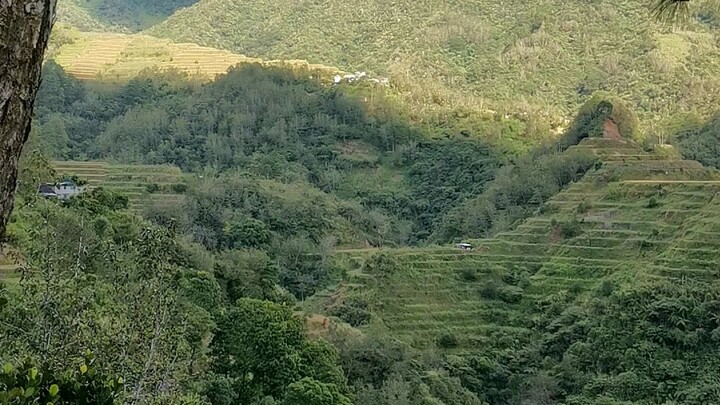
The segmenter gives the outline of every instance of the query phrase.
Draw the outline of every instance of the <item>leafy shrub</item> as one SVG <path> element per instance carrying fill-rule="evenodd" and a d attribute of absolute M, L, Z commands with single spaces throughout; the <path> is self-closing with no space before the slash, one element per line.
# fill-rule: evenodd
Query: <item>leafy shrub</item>
<path fill-rule="evenodd" d="M 509 303 L 516 303 L 521 301 L 523 296 L 524 291 L 522 288 L 515 286 L 504 286 L 498 289 L 498 298 L 504 302 Z"/>
<path fill-rule="evenodd" d="M 18 365 L 7 363 L 0 370 L 0 404 L 86 404 L 113 405 L 122 392 L 123 379 L 119 377 L 111 378 L 101 374 L 93 365 L 93 358 L 89 355 L 80 366 L 66 372 L 56 372 L 50 369 L 48 365 L 40 365 L 28 360 Z"/>
<path fill-rule="evenodd" d="M 120 194 L 99 187 L 88 192 L 83 193 L 74 198 L 70 199 L 68 203 L 70 207 L 85 209 L 94 214 L 103 214 L 108 212 L 127 209 L 129 205 L 129 198 L 125 195 Z"/>
<path fill-rule="evenodd" d="M 436 343 L 439 348 L 449 349 L 457 347 L 459 344 L 458 338 L 453 334 L 447 331 L 438 337 Z"/>
<path fill-rule="evenodd" d="M 183 183 L 174 183 L 176 184 L 172 184 L 171 189 L 174 193 L 181 194 L 185 193 L 186 192 L 188 188 L 187 184 Z"/>
<path fill-rule="evenodd" d="M 656 198 L 655 197 L 651 197 L 648 201 L 646 205 L 646 208 L 651 208 L 649 209 L 655 208 L 659 206 L 659 204 Z"/>
<path fill-rule="evenodd" d="M 460 271 L 460 279 L 466 282 L 474 282 L 478 281 L 478 275 L 476 270 L 471 268 L 465 268 Z"/>
<path fill-rule="evenodd" d="M 160 187 L 158 184 L 154 183 L 151 183 L 146 186 L 146 191 L 151 194 L 157 193 L 160 189 Z"/>
<path fill-rule="evenodd" d="M 572 221 L 561 223 L 561 234 L 564 239 L 571 239 L 581 234 L 582 232 L 582 227 L 580 222 L 574 217 Z"/>
<path fill-rule="evenodd" d="M 398 259 L 386 253 L 378 253 L 369 258 L 363 265 L 362 269 L 364 273 L 383 276 L 391 274 L 399 265 Z"/>
<path fill-rule="evenodd" d="M 497 298 L 499 294 L 499 287 L 496 281 L 490 280 L 485 283 L 481 287 L 479 292 L 481 297 L 486 299 L 493 300 Z"/>
<path fill-rule="evenodd" d="M 520 287 L 529 285 L 530 281 L 529 278 L 529 274 L 527 270 L 523 269 L 514 269 L 504 274 L 503 274 L 502 278 L 503 282 L 513 286 L 520 286 Z"/>
<path fill-rule="evenodd" d="M 358 327 L 369 323 L 372 318 L 368 302 L 360 298 L 350 298 L 343 301 L 340 305 L 333 307 L 329 311 L 331 315 L 335 316 L 354 327 Z"/>
<path fill-rule="evenodd" d="M 585 201 L 583 201 L 577 206 L 576 211 L 579 214 L 584 214 L 588 212 L 592 209 L 592 205 L 589 203 Z"/>
<path fill-rule="evenodd" d="M 609 280 L 603 280 L 597 288 L 596 291 L 597 295 L 603 297 L 609 297 L 615 290 L 615 286 L 613 282 Z"/>

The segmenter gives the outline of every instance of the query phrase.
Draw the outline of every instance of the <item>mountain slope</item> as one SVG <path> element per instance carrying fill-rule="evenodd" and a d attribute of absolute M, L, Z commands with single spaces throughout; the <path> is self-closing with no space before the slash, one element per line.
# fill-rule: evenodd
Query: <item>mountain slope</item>
<path fill-rule="evenodd" d="M 123 83 L 136 76 L 144 69 L 173 69 L 206 79 L 213 79 L 217 75 L 226 73 L 228 68 L 240 64 L 261 63 L 266 66 L 291 66 L 308 68 L 315 71 L 324 71 L 328 77 L 336 73 L 337 69 L 319 65 L 310 64 L 302 60 L 282 61 L 267 61 L 213 48 L 199 46 L 191 43 L 176 43 L 166 39 L 157 38 L 146 35 L 105 32 L 81 32 L 64 24 L 55 28 L 54 36 L 58 40 L 49 53 L 49 58 L 53 59 L 64 68 L 67 73 L 84 80 L 98 79 L 105 82 L 116 82 Z"/>
<path fill-rule="evenodd" d="M 716 278 L 718 263 L 712 249 L 718 235 L 716 192 L 720 192 L 720 172 L 705 168 L 696 162 L 663 158 L 643 151 L 631 141 L 589 138 L 567 151 L 591 151 L 601 157 L 603 165 L 544 204 L 537 215 L 526 220 L 513 231 L 499 234 L 496 238 L 473 241 L 477 248 L 471 253 L 443 247 L 389 251 L 373 257 L 369 251 L 340 251 L 338 260 L 350 269 L 348 282 L 328 299 L 330 311 L 344 300 L 367 300 L 378 325 L 392 335 L 420 348 L 432 347 L 449 333 L 458 339 L 457 351 L 475 350 L 483 346 L 520 349 L 539 337 L 539 330 L 533 321 L 543 306 L 554 294 L 579 293 L 597 288 L 603 279 L 615 277 L 623 280 L 681 279 L 694 278 L 705 280 Z"/>
<path fill-rule="evenodd" d="M 717 104 L 720 93 L 720 67 L 716 62 L 720 54 L 716 39 L 718 32 L 698 23 L 689 25 L 686 31 L 666 32 L 650 20 L 646 1 L 615 2 L 605 1 L 592 2 L 543 0 L 535 2 L 490 2 L 483 0 L 444 2 L 435 0 L 386 2 L 378 0 L 364 1 L 295 2 L 291 4 L 269 0 L 258 2 L 240 2 L 224 0 L 202 0 L 193 6 L 179 11 L 162 23 L 149 30 L 150 34 L 234 51 L 265 58 L 301 58 L 350 70 L 363 70 L 392 75 L 394 82 L 412 90 L 419 99 L 426 93 L 458 92 L 474 98 L 474 102 L 525 110 L 540 109 L 552 115 L 565 116 L 576 108 L 586 94 L 599 89 L 616 92 L 633 104 L 643 118 L 659 116 L 673 102 L 672 111 L 694 109 L 705 110 Z M 439 102 L 428 96 L 420 103 L 431 104 Z M 711 20 L 716 17 L 710 12 L 703 14 Z"/>

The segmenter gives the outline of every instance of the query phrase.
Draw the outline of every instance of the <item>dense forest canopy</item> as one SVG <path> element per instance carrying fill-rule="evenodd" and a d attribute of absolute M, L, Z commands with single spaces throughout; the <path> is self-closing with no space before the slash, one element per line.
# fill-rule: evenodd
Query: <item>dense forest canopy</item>
<path fill-rule="evenodd" d="M 81 28 L 91 30 L 100 27 L 107 29 L 137 31 L 147 28 L 162 21 L 179 9 L 193 5 L 198 0 L 160 0 L 156 1 L 148 0 L 66 0 L 60 3 L 61 11 L 61 19 L 70 19 Z"/>
<path fill-rule="evenodd" d="M 308 73 L 251 66 L 241 67 L 214 82 L 202 86 L 179 74 L 145 75 L 117 89 L 88 86 L 64 74 L 62 68 L 50 61 L 47 65 L 36 112 L 34 142 L 54 158 L 110 160 L 128 163 L 176 165 L 186 171 L 207 175 L 192 182 L 187 225 L 206 246 L 213 249 L 232 245 L 226 239 L 227 227 L 251 219 L 278 237 L 306 237 L 317 243 L 325 236 L 334 235 L 342 245 L 369 242 L 374 245 L 418 243 L 431 233 L 437 219 L 458 202 L 481 191 L 503 160 L 496 148 L 476 138 L 427 140 L 421 129 L 407 125 L 389 108 L 375 108 L 339 87 L 329 87 L 309 77 Z M 367 184 L 368 175 L 377 180 Z"/>
<path fill-rule="evenodd" d="M 369 80 L 334 84 L 308 65 L 243 64 L 210 81 L 170 69 L 149 69 L 129 80 L 77 80 L 52 59 L 46 61 L 28 146 L 22 157 L 16 205 L 0 252 L 0 404 L 269 405 L 591 405 L 707 404 L 720 402 L 720 336 L 716 204 L 720 159 L 720 118 L 708 115 L 716 108 L 717 11 L 698 4 L 688 30 L 654 33 L 637 3 L 510 4 L 407 2 L 342 3 L 228 2 L 224 0 L 66 0 L 60 18 L 84 29 L 149 32 L 269 56 L 300 57 L 387 74 L 392 84 L 384 87 Z M 111 174 L 136 191 L 125 193 L 97 182 L 69 201 L 43 198 L 37 185 L 71 179 L 85 186 L 89 171 L 60 172 L 53 160 L 120 165 L 131 171 Z M 172 180 L 134 184 L 148 171 L 163 169 Z M 176 198 L 136 206 L 137 194 L 163 197 L 169 188 Z M 452 248 L 457 242 L 472 242 L 474 251 Z M 668 113 L 669 98 L 679 107 Z"/>

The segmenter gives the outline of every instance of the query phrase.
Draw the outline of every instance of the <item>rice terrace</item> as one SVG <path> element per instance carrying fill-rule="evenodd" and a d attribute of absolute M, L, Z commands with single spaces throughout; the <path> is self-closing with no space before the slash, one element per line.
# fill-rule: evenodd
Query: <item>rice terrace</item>
<path fill-rule="evenodd" d="M 720 171 L 706 168 L 694 161 L 664 158 L 644 151 L 631 141 L 588 138 L 564 153 L 589 151 L 600 157 L 602 165 L 542 205 L 535 215 L 519 224 L 513 231 L 502 233 L 491 239 L 474 240 L 475 251 L 467 252 L 448 247 L 389 250 L 374 253 L 364 250 L 339 252 L 337 259 L 348 267 L 350 278 L 334 292 L 327 292 L 325 305 L 337 305 L 339 301 L 357 296 L 366 297 L 388 333 L 418 347 L 432 347 L 444 336 L 457 336 L 460 342 L 451 346 L 453 351 L 471 350 L 498 342 L 508 348 L 519 347 L 538 337 L 532 331 L 534 314 L 545 298 L 562 291 L 589 291 L 598 287 L 602 279 L 616 274 L 637 279 L 715 279 L 720 263 L 713 247 L 720 236 L 720 201 L 716 197 L 720 189 Z"/>
<path fill-rule="evenodd" d="M 720 13 L 719 0 L 584 0 L 516 2 L 413 0 L 234 1 L 229 0 L 0 0 L 0 404 L 104 405 L 720 405 Z"/>

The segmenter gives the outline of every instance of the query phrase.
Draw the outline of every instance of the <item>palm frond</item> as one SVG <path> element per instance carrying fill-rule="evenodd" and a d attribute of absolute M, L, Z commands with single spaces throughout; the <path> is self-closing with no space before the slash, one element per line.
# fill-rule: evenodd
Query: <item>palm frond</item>
<path fill-rule="evenodd" d="M 652 13 L 654 17 L 660 20 L 671 21 L 676 22 L 680 20 L 686 20 L 689 16 L 689 4 L 690 0 L 657 0 L 652 9 Z"/>

